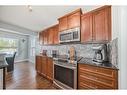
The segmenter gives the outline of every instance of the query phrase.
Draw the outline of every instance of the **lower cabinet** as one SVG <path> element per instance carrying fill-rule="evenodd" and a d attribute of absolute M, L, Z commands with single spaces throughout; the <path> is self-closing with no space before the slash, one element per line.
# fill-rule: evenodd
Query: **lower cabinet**
<path fill-rule="evenodd" d="M 38 56 L 40 55 L 36 56 L 36 69 L 37 73 L 38 73 L 43 76 L 52 81 L 53 81 L 53 59 L 45 56 L 40 56 L 42 55 Z"/>
<path fill-rule="evenodd" d="M 46 74 L 47 72 L 47 77 L 48 79 L 53 80 L 53 59 L 52 58 L 48 58 L 47 63 L 47 70 Z"/>
<path fill-rule="evenodd" d="M 40 56 L 36 56 L 36 70 L 38 73 L 42 73 L 41 72 L 42 67 L 41 69 L 42 66 L 42 57 Z"/>
<path fill-rule="evenodd" d="M 78 64 L 78 89 L 118 89 L 118 70 L 116 69 L 105 68 L 99 67 L 94 66 L 86 64 Z"/>
<path fill-rule="evenodd" d="M 41 73 L 45 78 L 47 75 L 47 57 L 42 57 L 42 60 L 41 65 L 42 63 L 41 68 Z"/>

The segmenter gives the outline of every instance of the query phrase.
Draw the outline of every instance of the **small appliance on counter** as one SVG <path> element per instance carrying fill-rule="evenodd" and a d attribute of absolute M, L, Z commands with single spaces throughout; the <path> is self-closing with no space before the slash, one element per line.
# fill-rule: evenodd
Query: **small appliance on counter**
<path fill-rule="evenodd" d="M 102 64 L 103 62 L 107 62 L 108 61 L 107 50 L 107 44 L 103 44 L 101 45 L 96 47 L 92 47 L 92 48 L 95 53 L 93 58 L 93 62 L 97 62 L 98 64 Z"/>
<path fill-rule="evenodd" d="M 43 50 L 42 55 L 47 56 L 47 50 Z"/>
<path fill-rule="evenodd" d="M 76 51 L 74 47 L 73 46 L 69 48 L 71 49 L 68 51 L 68 58 L 70 63 L 75 63 L 75 61 L 77 61 L 76 55 Z"/>
<path fill-rule="evenodd" d="M 52 56 L 53 58 L 57 58 L 59 54 L 58 55 L 58 50 L 52 50 Z"/>

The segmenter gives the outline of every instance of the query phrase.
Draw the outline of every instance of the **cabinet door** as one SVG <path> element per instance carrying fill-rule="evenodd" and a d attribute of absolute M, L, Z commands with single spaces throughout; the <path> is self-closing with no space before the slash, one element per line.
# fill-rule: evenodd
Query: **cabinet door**
<path fill-rule="evenodd" d="M 39 32 L 39 44 L 42 45 L 43 43 L 43 32 Z"/>
<path fill-rule="evenodd" d="M 55 44 L 58 44 L 59 42 L 59 32 L 58 27 L 60 26 L 56 25 L 54 28 L 53 35 L 54 33 L 54 38 L 53 41 L 54 39 L 53 43 Z"/>
<path fill-rule="evenodd" d="M 48 58 L 47 67 L 47 77 L 48 79 L 53 80 L 53 62 L 52 58 Z"/>
<path fill-rule="evenodd" d="M 77 12 L 73 14 L 68 16 L 67 23 L 68 21 L 68 29 L 78 27 L 80 26 L 80 17 L 81 13 L 79 12 Z"/>
<path fill-rule="evenodd" d="M 104 8 L 104 9 L 96 11 L 93 13 L 93 36 L 94 40 L 98 41 L 102 41 L 109 40 L 110 42 L 111 38 L 111 8 Z"/>
<path fill-rule="evenodd" d="M 41 66 L 42 68 L 41 64 L 42 66 L 42 61 L 41 56 L 36 56 L 36 71 L 39 73 L 41 73 L 41 68 L 42 70 Z"/>
<path fill-rule="evenodd" d="M 53 37 L 54 33 L 53 28 L 51 28 L 47 30 L 48 34 L 48 44 L 53 44 Z"/>
<path fill-rule="evenodd" d="M 60 18 L 59 21 L 59 30 L 60 32 L 67 29 L 67 17 L 62 17 L 64 18 Z"/>
<path fill-rule="evenodd" d="M 47 58 L 46 57 L 42 57 L 42 64 L 41 68 L 42 66 L 41 73 L 42 75 L 46 77 L 47 73 L 46 75 L 47 70 L 46 72 L 47 68 Z"/>
<path fill-rule="evenodd" d="M 48 42 L 48 33 L 46 29 L 43 34 L 44 44 L 46 45 Z"/>
<path fill-rule="evenodd" d="M 82 15 L 81 20 L 81 42 L 85 42 L 92 41 L 92 15 L 93 14 L 90 13 Z"/>

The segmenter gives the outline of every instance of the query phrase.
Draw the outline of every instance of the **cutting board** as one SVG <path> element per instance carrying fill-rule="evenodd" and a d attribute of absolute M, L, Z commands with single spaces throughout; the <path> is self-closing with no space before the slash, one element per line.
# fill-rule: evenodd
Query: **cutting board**
<path fill-rule="evenodd" d="M 72 47 L 70 47 L 70 61 L 73 62 L 75 58 L 75 49 L 72 45 Z"/>

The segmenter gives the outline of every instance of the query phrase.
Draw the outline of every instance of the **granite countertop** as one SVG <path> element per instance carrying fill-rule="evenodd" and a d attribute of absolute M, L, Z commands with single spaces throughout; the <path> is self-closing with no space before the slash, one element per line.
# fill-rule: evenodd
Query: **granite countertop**
<path fill-rule="evenodd" d="M 58 58 L 56 59 L 60 58 L 63 59 L 67 59 L 67 56 L 65 55 L 58 55 L 55 57 L 50 56 L 48 55 L 38 54 L 35 56 L 39 56 L 52 58 Z"/>
<path fill-rule="evenodd" d="M 4 61 L 0 61 L 0 69 L 4 68 L 2 67 L 7 67 L 9 65 Z"/>
<path fill-rule="evenodd" d="M 37 54 L 36 56 L 48 57 L 51 58 L 53 57 L 41 54 Z"/>
<path fill-rule="evenodd" d="M 114 65 L 109 62 L 104 62 L 100 64 L 98 62 L 94 62 L 93 63 L 92 58 L 89 58 L 77 57 L 77 60 L 78 64 L 86 64 L 94 66 L 106 68 L 113 69 L 118 69 L 118 68 L 114 66 Z M 61 60 L 59 59 L 65 60 L 63 59 L 67 60 L 67 56 L 63 55 L 59 55 L 55 58 L 53 58 L 53 57 L 40 54 L 36 55 L 39 56 L 40 56 L 52 58 L 55 60 Z"/>
<path fill-rule="evenodd" d="M 113 69 L 118 69 L 118 68 L 114 66 L 114 65 L 109 62 L 105 62 L 101 63 L 95 62 L 92 61 L 92 58 L 83 58 L 77 63 L 80 64 L 86 64 L 94 66 L 106 68 Z"/>

